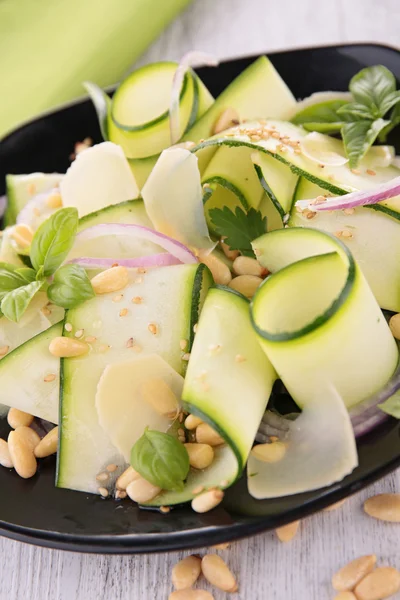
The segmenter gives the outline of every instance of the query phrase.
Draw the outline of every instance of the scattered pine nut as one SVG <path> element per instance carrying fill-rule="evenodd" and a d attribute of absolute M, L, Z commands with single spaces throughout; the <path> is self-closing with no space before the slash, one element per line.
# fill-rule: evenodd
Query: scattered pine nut
<path fill-rule="evenodd" d="M 349 230 L 345 229 L 343 231 L 342 229 L 341 236 L 344 238 L 349 239 L 353 238 L 353 234 Z"/>
<path fill-rule="evenodd" d="M 62 201 L 61 194 L 58 192 L 53 192 L 47 197 L 46 202 L 47 206 L 52 209 L 61 208 L 62 206 Z"/>
<path fill-rule="evenodd" d="M 143 301 L 142 297 L 138 296 L 136 296 L 132 298 L 131 302 L 135 304 L 141 304 Z"/>
<path fill-rule="evenodd" d="M 220 504 L 224 496 L 224 492 L 222 490 L 214 489 L 198 494 L 192 501 L 191 505 L 193 510 L 198 513 L 203 513 L 207 512 L 211 510 Z"/>
<path fill-rule="evenodd" d="M 345 504 L 346 500 L 346 498 L 345 498 L 325 508 L 324 511 L 327 512 L 333 511 L 337 509 L 338 509 Z"/>
<path fill-rule="evenodd" d="M 9 450 L 7 442 L 3 439 L 0 439 L 0 465 L 6 468 L 11 468 L 13 467 L 13 463 Z"/>
<path fill-rule="evenodd" d="M 118 477 L 116 482 L 116 486 L 118 490 L 122 491 L 126 491 L 127 486 L 132 482 L 139 478 L 140 478 L 140 474 L 130 466 Z"/>
<path fill-rule="evenodd" d="M 128 315 L 128 309 L 126 308 L 124 308 L 120 310 L 119 315 L 120 317 L 124 317 Z"/>
<path fill-rule="evenodd" d="M 195 429 L 203 422 L 201 418 L 196 416 L 196 415 L 191 414 L 186 417 L 185 421 L 185 425 L 186 429 L 191 430 Z"/>
<path fill-rule="evenodd" d="M 8 447 L 12 462 L 16 471 L 20 477 L 27 479 L 32 477 L 36 474 L 37 468 L 37 462 L 33 452 L 33 449 L 29 440 L 23 430 L 28 429 L 29 428 L 21 427 L 14 431 L 11 431 L 8 437 Z"/>
<path fill-rule="evenodd" d="M 64 327 L 67 332 L 72 332 L 73 326 L 72 328 L 72 324 L 68 323 L 66 323 Z"/>
<path fill-rule="evenodd" d="M 374 176 L 376 175 L 376 172 L 374 170 L 370 169 L 366 169 L 366 173 L 369 175 Z"/>
<path fill-rule="evenodd" d="M 162 490 L 148 481 L 140 477 L 141 478 L 136 479 L 129 484 L 126 489 L 128 496 L 134 501 L 138 503 L 142 504 L 151 500 L 157 496 Z"/>
<path fill-rule="evenodd" d="M 33 237 L 33 233 L 29 226 L 21 224 L 20 225 L 16 225 L 12 231 L 11 236 L 13 238 L 20 248 L 29 248 L 31 244 Z"/>
<path fill-rule="evenodd" d="M 33 415 L 19 410 L 15 408 L 10 408 L 7 417 L 8 424 L 14 429 L 24 426 L 25 427 L 29 427 L 32 423 L 34 419 Z"/>
<path fill-rule="evenodd" d="M 353 590 L 357 584 L 373 570 L 376 563 L 376 555 L 364 555 L 350 562 L 334 574 L 332 578 L 332 585 L 335 590 L 342 591 Z"/>
<path fill-rule="evenodd" d="M 34 453 L 37 458 L 43 458 L 51 455 L 57 452 L 59 430 L 57 426 L 52 429 L 39 443 L 34 449 Z"/>
<path fill-rule="evenodd" d="M 225 243 L 223 239 L 221 239 L 220 244 L 223 251 L 226 257 L 230 260 L 234 261 L 239 255 L 239 251 L 237 250 L 231 250 L 229 246 Z"/>
<path fill-rule="evenodd" d="M 10 347 L 7 345 L 0 347 L 0 357 L 2 357 L 6 355 L 9 351 Z"/>
<path fill-rule="evenodd" d="M 389 321 L 389 326 L 393 336 L 397 339 L 400 340 L 400 313 L 399 313 L 392 316 Z"/>
<path fill-rule="evenodd" d="M 205 264 L 210 270 L 214 280 L 216 284 L 224 285 L 228 285 L 232 278 L 231 272 L 228 266 L 220 259 L 216 256 L 212 254 L 207 254 L 200 251 L 199 255 L 199 259 L 201 263 Z"/>
<path fill-rule="evenodd" d="M 96 476 L 96 480 L 100 482 L 103 482 L 108 481 L 109 477 L 109 473 L 105 472 L 101 472 Z"/>
<path fill-rule="evenodd" d="M 164 514 L 166 514 L 170 513 L 171 509 L 169 506 L 160 506 L 160 512 Z"/>
<path fill-rule="evenodd" d="M 349 591 L 340 592 L 340 593 L 334 597 L 334 600 L 357 600 L 356 596 L 350 591 Z"/>
<path fill-rule="evenodd" d="M 80 329 L 75 332 L 75 338 L 79 338 L 78 339 L 82 337 L 84 333 L 84 329 Z"/>
<path fill-rule="evenodd" d="M 213 595 L 209 592 L 205 590 L 199 589 L 187 589 L 183 590 L 177 590 L 173 592 L 169 595 L 168 600 L 214 600 Z"/>
<path fill-rule="evenodd" d="M 354 591 L 357 600 L 382 600 L 397 593 L 400 589 L 400 572 L 396 569 L 392 567 L 379 567 L 370 573 L 359 582 Z"/>
<path fill-rule="evenodd" d="M 154 378 L 143 383 L 140 389 L 143 400 L 150 405 L 160 414 L 173 419 L 177 416 L 179 409 L 178 399 L 172 390 L 164 380 L 159 378 Z"/>
<path fill-rule="evenodd" d="M 107 472 L 112 473 L 116 471 L 118 467 L 117 466 L 116 464 L 109 464 L 106 468 Z"/>
<path fill-rule="evenodd" d="M 263 281 L 261 277 L 253 275 L 241 275 L 232 279 L 229 284 L 229 287 L 242 294 L 248 298 L 252 298 L 260 285 Z"/>
<path fill-rule="evenodd" d="M 284 543 L 291 541 L 296 535 L 299 527 L 300 521 L 298 520 L 276 529 L 276 533 L 279 540 Z"/>
<path fill-rule="evenodd" d="M 400 493 L 388 493 L 386 494 L 381 494 L 368 498 L 364 503 L 364 511 L 370 516 L 383 521 L 400 523 Z"/>
<path fill-rule="evenodd" d="M 104 498 L 108 497 L 109 493 L 107 489 L 103 487 L 99 487 L 98 490 L 99 494 Z"/>
<path fill-rule="evenodd" d="M 343 213 L 349 216 L 354 214 L 355 213 L 355 209 L 353 208 L 345 208 L 343 211 Z"/>
<path fill-rule="evenodd" d="M 188 453 L 189 457 L 190 466 L 196 469 L 205 469 L 211 465 L 214 459 L 214 451 L 212 447 L 207 444 L 193 443 L 184 443 L 185 447 Z"/>
<path fill-rule="evenodd" d="M 236 592 L 238 588 L 236 580 L 234 576 L 225 562 L 221 557 L 215 554 L 206 554 L 201 561 L 201 569 L 205 577 L 211 584 L 220 589 L 227 592 Z"/>
<path fill-rule="evenodd" d="M 182 355 L 182 360 L 185 361 L 189 361 L 190 359 L 190 353 L 186 353 Z"/>
<path fill-rule="evenodd" d="M 119 291 L 127 286 L 129 279 L 129 273 L 126 267 L 121 266 L 117 266 L 106 270 L 93 277 L 91 281 L 92 286 L 96 294 L 104 294 Z"/>
<path fill-rule="evenodd" d="M 82 356 L 89 351 L 89 346 L 84 342 L 72 338 L 64 337 L 56 337 L 51 341 L 49 346 L 50 354 L 59 358 L 70 358 L 78 356 Z"/>
<path fill-rule="evenodd" d="M 171 577 L 173 586 L 177 590 L 181 590 L 191 588 L 197 580 L 201 572 L 201 564 L 202 562 L 200 557 L 195 555 L 190 555 L 178 562 L 173 568 Z"/>
<path fill-rule="evenodd" d="M 115 303 L 116 303 L 120 302 L 123 298 L 123 294 L 119 294 L 117 295 L 111 300 Z"/>
<path fill-rule="evenodd" d="M 117 490 L 115 494 L 115 498 L 118 499 L 125 499 L 127 497 L 127 493 L 124 491 Z"/>
<path fill-rule="evenodd" d="M 85 342 L 90 343 L 95 343 L 97 340 L 98 339 L 94 336 L 86 336 L 85 338 Z"/>
<path fill-rule="evenodd" d="M 229 542 L 218 544 L 211 546 L 214 549 L 223 551 L 224 550 L 228 549 L 228 548 L 230 545 L 230 543 Z"/>
<path fill-rule="evenodd" d="M 211 446 L 218 446 L 225 443 L 225 441 L 217 432 L 213 430 L 211 426 L 206 423 L 200 423 L 196 429 L 196 439 L 197 443 L 202 444 L 207 444 Z"/>
<path fill-rule="evenodd" d="M 258 444 L 252 448 L 251 453 L 254 457 L 261 461 L 269 463 L 273 463 L 278 462 L 283 459 L 286 453 L 286 445 L 282 442 L 278 441 L 272 443 Z"/>
<path fill-rule="evenodd" d="M 236 275 L 252 275 L 262 277 L 265 272 L 265 268 L 255 259 L 250 257 L 242 256 L 238 256 L 233 263 L 233 269 Z"/>

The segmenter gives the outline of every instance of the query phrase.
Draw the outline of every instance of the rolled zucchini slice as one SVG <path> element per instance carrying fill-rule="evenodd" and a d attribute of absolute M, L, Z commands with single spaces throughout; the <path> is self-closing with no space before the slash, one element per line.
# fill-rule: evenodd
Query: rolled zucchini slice
<path fill-rule="evenodd" d="M 169 111 L 172 84 L 177 65 L 173 62 L 161 62 L 145 66 L 133 72 L 118 88 L 112 100 L 108 124 L 108 133 L 110 140 L 122 146 L 127 157 L 137 159 L 153 156 L 170 146 Z M 182 136 L 187 128 L 192 125 L 198 116 L 199 106 L 203 111 L 210 101 L 209 93 L 195 74 L 191 71 L 186 74 L 180 96 L 179 110 L 180 122 L 180 132 Z M 207 91 L 207 97 L 200 102 L 200 94 L 205 95 Z"/>
<path fill-rule="evenodd" d="M 285 215 L 289 213 L 292 205 L 294 193 L 299 179 L 297 175 L 292 172 L 288 166 L 276 160 L 272 157 L 264 153 L 256 152 L 258 153 L 251 153 L 251 157 L 258 177 L 261 185 L 265 193 L 270 199 L 281 218 L 283 223 Z"/>
<path fill-rule="evenodd" d="M 251 318 L 263 348 L 289 392 L 300 407 L 305 407 L 317 389 L 325 389 L 328 384 L 333 386 L 348 408 L 355 405 L 383 387 L 395 370 L 398 360 L 397 346 L 378 305 L 359 267 L 349 250 L 340 240 L 320 231 L 303 228 L 276 230 L 253 241 L 253 248 L 260 262 L 273 274 L 259 287 L 251 306 Z"/>
<path fill-rule="evenodd" d="M 398 312 L 400 311 L 400 265 L 398 259 L 400 252 L 400 214 L 388 212 L 380 209 L 385 207 L 371 205 L 348 210 L 326 211 L 320 211 L 313 214 L 308 211 L 301 212 L 294 204 L 288 223 L 289 227 L 305 227 L 322 230 L 337 236 L 346 244 L 358 263 L 381 308 Z M 323 189 L 305 179 L 301 178 L 295 192 L 294 203 L 299 200 L 314 198 L 325 193 Z"/>

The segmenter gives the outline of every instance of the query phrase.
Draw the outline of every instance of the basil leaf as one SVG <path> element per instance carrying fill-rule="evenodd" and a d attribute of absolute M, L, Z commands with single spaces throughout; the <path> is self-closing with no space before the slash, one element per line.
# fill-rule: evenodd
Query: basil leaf
<path fill-rule="evenodd" d="M 388 109 L 385 110 L 385 101 L 386 97 L 396 91 L 396 81 L 394 75 L 385 67 L 381 65 L 377 65 L 363 69 L 352 78 L 349 85 L 349 88 L 356 102 L 363 104 L 369 108 L 374 117 L 383 117 L 385 113 Z"/>
<path fill-rule="evenodd" d="M 25 267 L 21 267 L 23 268 L 17 268 L 15 271 L 16 275 L 17 274 L 25 280 L 25 282 L 29 283 L 35 281 L 37 278 L 37 274 L 35 270 L 31 268 Z"/>
<path fill-rule="evenodd" d="M 0 263 L 0 297 L 4 297 L 5 294 L 26 284 L 26 280 L 16 271 L 16 267 L 7 263 Z"/>
<path fill-rule="evenodd" d="M 347 121 L 356 120 L 362 119 L 373 120 L 374 116 L 371 112 L 369 108 L 363 104 L 354 102 L 348 104 L 338 109 L 338 114 L 342 116 L 351 117 L 346 119 Z"/>
<path fill-rule="evenodd" d="M 383 116 L 392 108 L 397 105 L 400 101 L 400 91 L 397 91 L 387 95 L 383 101 L 381 106 L 382 112 L 382 116 Z"/>
<path fill-rule="evenodd" d="M 400 419 L 400 392 L 396 392 L 395 394 L 383 403 L 378 405 L 381 410 L 387 414 L 397 419 Z"/>
<path fill-rule="evenodd" d="M 389 122 L 382 119 L 378 119 L 374 121 L 362 120 L 344 124 L 341 131 L 346 153 L 349 160 L 349 164 L 350 168 L 355 168 L 374 142 L 381 131 L 387 126 Z"/>
<path fill-rule="evenodd" d="M 93 103 L 97 116 L 101 132 L 103 139 L 107 141 L 109 139 L 108 130 L 108 115 L 110 111 L 111 103 L 111 99 L 100 87 L 95 84 L 91 82 L 84 82 L 83 85 L 90 97 Z"/>
<path fill-rule="evenodd" d="M 72 264 L 65 265 L 56 271 L 53 282 L 48 288 L 47 293 L 49 300 L 55 304 L 66 309 L 74 308 L 83 302 L 95 296 L 95 294 L 85 269 L 78 265 Z"/>
<path fill-rule="evenodd" d="M 38 271 L 43 266 L 43 275 L 47 277 L 53 274 L 62 263 L 68 254 L 73 244 L 78 225 L 78 211 L 74 208 L 65 208 L 59 210 L 43 223 L 39 227 L 35 234 L 31 245 L 30 256 L 33 267 Z"/>
<path fill-rule="evenodd" d="M 310 131 L 317 131 L 323 133 L 330 133 L 339 132 L 344 119 L 340 117 L 338 112 L 340 108 L 344 107 L 348 104 L 348 100 L 340 100 L 336 99 L 320 103 L 307 107 L 298 113 L 292 118 L 292 122 L 299 125 L 303 125 L 304 128 Z"/>
<path fill-rule="evenodd" d="M 30 302 L 43 285 L 44 281 L 35 281 L 33 282 L 13 290 L 4 296 L 1 303 L 1 310 L 5 317 L 14 322 L 18 322 L 28 307 Z"/>
<path fill-rule="evenodd" d="M 189 457 L 186 448 L 175 438 L 168 434 L 152 430 L 146 429 L 143 435 L 134 445 L 131 452 L 131 463 L 134 469 L 138 471 L 140 475 L 154 485 L 166 490 L 181 491 L 184 486 L 184 481 L 188 474 L 189 470 Z"/>
<path fill-rule="evenodd" d="M 379 137 L 379 141 L 382 143 L 386 142 L 387 136 L 392 130 L 400 124 L 400 102 L 394 108 L 390 116 L 390 121 L 388 125 L 380 132 Z"/>

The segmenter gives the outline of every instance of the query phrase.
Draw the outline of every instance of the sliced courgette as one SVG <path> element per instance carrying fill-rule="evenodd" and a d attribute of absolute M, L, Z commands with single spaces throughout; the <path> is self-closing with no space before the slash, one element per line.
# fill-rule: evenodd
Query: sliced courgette
<path fill-rule="evenodd" d="M 253 248 L 260 262 L 273 274 L 265 280 L 256 293 L 251 306 L 252 320 L 263 348 L 292 397 L 301 406 L 305 406 L 316 390 L 324 389 L 328 383 L 333 386 L 348 407 L 352 406 L 365 399 L 385 385 L 397 366 L 398 358 L 397 347 L 386 321 L 359 267 L 347 247 L 336 238 L 317 230 L 302 228 L 276 230 L 253 241 Z"/>
<path fill-rule="evenodd" d="M 55 173 L 51 174 L 39 173 L 33 173 L 28 175 L 6 175 L 6 182 L 7 208 L 4 218 L 5 224 L 7 226 L 15 224 L 18 214 L 35 195 L 47 192 L 59 185 L 64 175 Z"/>
<path fill-rule="evenodd" d="M 125 459 L 115 447 L 99 423 L 95 403 L 97 385 L 104 370 L 108 365 L 122 362 L 146 354 L 158 354 L 168 362 L 171 367 L 182 374 L 187 364 L 182 357 L 190 348 L 193 337 L 193 325 L 197 323 L 202 301 L 211 281 L 209 271 L 202 265 L 179 265 L 148 270 L 144 275 L 132 270 L 128 286 L 120 292 L 123 296 L 120 302 L 114 302 L 115 293 L 97 296 L 73 310 L 68 311 L 66 318 L 73 328 L 70 334 L 64 331 L 65 335 L 73 336 L 76 330 L 85 329 L 85 334 L 96 338 L 89 353 L 81 358 L 62 359 L 61 382 L 61 418 L 60 449 L 58 455 L 57 486 L 89 492 L 98 493 L 96 475 L 111 463 L 123 466 Z M 141 304 L 131 303 L 134 296 L 142 299 Z M 180 342 L 187 339 L 187 347 L 182 351 Z"/>
<path fill-rule="evenodd" d="M 357 207 L 351 210 L 321 211 L 313 213 L 309 211 L 302 212 L 294 205 L 288 223 L 289 227 L 307 227 L 322 230 L 332 234 L 336 234 L 349 248 L 364 274 L 381 308 L 398 312 L 400 311 L 400 267 L 398 259 L 400 252 L 400 215 L 394 216 L 384 211 L 372 210 L 373 205 L 364 207 Z M 325 193 L 323 189 L 301 177 L 295 193 L 294 201 L 315 198 Z"/>
<path fill-rule="evenodd" d="M 280 215 L 283 223 L 286 214 L 288 214 L 292 204 L 293 196 L 298 180 L 298 176 L 291 171 L 288 167 L 267 154 L 258 152 L 256 153 L 251 153 L 252 160 L 261 185 L 265 193 L 270 199 L 273 204 Z"/>

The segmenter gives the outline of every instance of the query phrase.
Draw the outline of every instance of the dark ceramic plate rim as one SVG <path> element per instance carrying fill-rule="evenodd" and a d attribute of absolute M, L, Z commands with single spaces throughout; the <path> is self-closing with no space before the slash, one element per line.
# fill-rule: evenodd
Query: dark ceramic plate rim
<path fill-rule="evenodd" d="M 400 451 L 384 462 L 377 465 L 366 474 L 355 478 L 347 478 L 343 481 L 324 490 L 316 490 L 317 498 L 305 498 L 299 495 L 299 504 L 283 513 L 234 522 L 218 524 L 218 516 L 211 521 L 204 520 L 204 526 L 168 533 L 138 533 L 122 535 L 106 534 L 69 534 L 64 532 L 50 531 L 18 525 L 0 520 L 0 535 L 41 546 L 66 550 L 115 554 L 147 553 L 190 548 L 211 545 L 257 534 L 287 523 L 295 519 L 301 519 L 352 494 L 388 474 L 400 465 Z M 374 48 L 395 52 L 400 57 L 400 51 L 390 46 L 382 44 L 359 43 L 337 45 L 315 46 L 271 53 L 268 55 L 281 54 L 295 54 L 299 52 L 312 50 L 317 52 L 324 49 L 343 50 L 359 47 Z M 72 102 L 66 103 L 56 109 L 44 112 L 34 119 L 28 120 L 6 135 L 0 142 L 4 142 L 10 137 L 31 123 L 83 102 L 87 98 L 82 98 Z M 247 59 L 257 59 L 257 55 L 243 57 Z M 239 59 L 233 59 L 225 62 L 232 63 Z M 385 432 L 380 435 L 386 436 Z"/>

